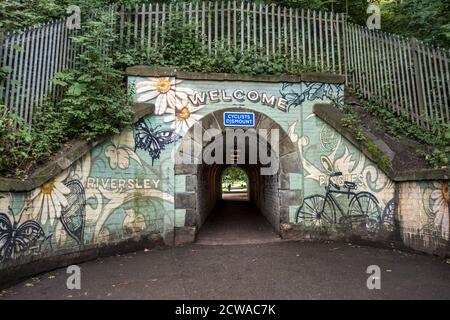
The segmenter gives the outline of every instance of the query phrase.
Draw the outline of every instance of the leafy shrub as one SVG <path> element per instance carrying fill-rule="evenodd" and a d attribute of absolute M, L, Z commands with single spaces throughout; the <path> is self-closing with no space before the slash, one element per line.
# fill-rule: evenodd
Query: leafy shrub
<path fill-rule="evenodd" d="M 20 176 L 22 175 L 22 169 L 29 159 L 29 152 L 32 148 L 32 138 L 27 126 L 22 120 L 7 110 L 4 105 L 0 104 L 0 170 L 0 174 L 11 173 Z"/>
<path fill-rule="evenodd" d="M 33 146 L 30 155 L 30 162 L 42 162 L 49 158 L 54 151 L 60 149 L 68 139 L 67 123 L 67 119 L 63 113 L 59 112 L 58 106 L 49 100 L 37 109 L 35 116 L 35 118 L 40 120 L 36 121 L 31 131 Z"/>
<path fill-rule="evenodd" d="M 103 15 L 97 20 L 88 21 L 83 27 L 82 34 L 73 39 L 79 46 L 84 48 L 77 61 L 77 68 L 73 70 L 66 70 L 58 74 L 53 81 L 57 85 L 63 89 L 63 96 L 58 105 L 65 122 L 68 137 L 78 137 L 88 140 L 104 135 L 118 133 L 120 129 L 131 122 L 131 100 L 126 91 L 126 87 L 123 82 L 124 73 L 114 68 L 114 62 L 109 53 L 115 41 L 115 33 L 108 26 L 108 15 Z"/>
<path fill-rule="evenodd" d="M 123 49 L 114 51 L 114 58 L 115 68 L 119 70 L 124 70 L 127 66 L 144 65 L 156 65 L 160 66 L 164 65 L 164 61 L 163 57 L 161 53 L 155 49 L 151 48 L 146 50 L 136 49 L 132 48 L 132 49 L 121 48 Z"/>
<path fill-rule="evenodd" d="M 90 20 L 83 25 L 83 34 L 72 39 L 84 50 L 76 60 L 77 66 L 76 70 L 66 70 L 56 75 L 53 81 L 63 91 L 60 99 L 50 98 L 36 111 L 34 125 L 31 131 L 25 122 L 7 111 L 5 107 L 1 105 L 0 134 L 0 175 L 14 175 L 23 179 L 29 170 L 37 164 L 46 161 L 55 151 L 59 149 L 72 138 L 79 138 L 90 140 L 103 135 L 118 134 L 121 128 L 131 123 L 131 100 L 123 80 L 124 76 L 123 72 L 115 68 L 111 52 L 115 40 L 113 31 L 108 26 L 108 15 L 98 15 L 95 20 Z"/>
<path fill-rule="evenodd" d="M 317 70 L 315 65 L 303 65 L 300 61 L 291 63 L 286 55 L 281 54 L 266 56 L 266 49 L 258 47 L 231 49 L 225 43 L 219 42 L 213 43 L 209 49 L 202 40 L 202 34 L 194 23 L 186 23 L 182 16 L 173 14 L 166 24 L 162 36 L 164 44 L 159 50 L 152 48 L 145 50 L 139 49 L 141 39 L 135 39 L 136 48 L 120 47 L 115 54 L 116 67 L 123 69 L 128 66 L 139 65 L 153 65 L 171 67 L 186 71 L 220 73 L 261 74 L 298 74 Z"/>
<path fill-rule="evenodd" d="M 193 23 L 185 23 L 182 16 L 173 14 L 167 22 L 167 23 L 162 34 L 162 40 L 164 45 L 161 49 L 161 54 L 165 65 L 176 66 L 184 70 L 199 71 L 204 61 L 205 51 L 201 39 L 201 35 L 196 32 L 196 25 Z"/>

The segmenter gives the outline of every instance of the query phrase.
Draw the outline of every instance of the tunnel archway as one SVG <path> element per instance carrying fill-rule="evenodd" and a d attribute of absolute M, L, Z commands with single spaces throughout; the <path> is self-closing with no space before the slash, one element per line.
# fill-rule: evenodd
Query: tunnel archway
<path fill-rule="evenodd" d="M 227 201 L 250 201 L 249 191 L 250 182 L 249 184 L 249 178 L 245 170 L 237 165 L 230 165 L 224 169 L 221 174 L 221 184 L 222 200 Z"/>
<path fill-rule="evenodd" d="M 214 144 L 221 143 L 207 135 L 212 128 L 226 137 L 228 127 L 223 126 L 223 112 L 250 111 L 255 113 L 255 126 L 251 128 L 244 128 L 244 133 L 248 130 L 268 130 L 267 140 L 262 139 L 258 140 L 258 146 L 267 145 L 270 152 L 270 158 L 276 162 L 276 167 L 271 174 L 261 174 L 261 169 L 268 167 L 266 162 L 261 161 L 259 153 L 256 158 L 256 163 L 249 163 L 251 139 L 245 140 L 245 163 L 234 164 L 245 171 L 248 177 L 248 198 L 251 203 L 271 226 L 274 232 L 279 233 L 281 223 L 289 221 L 289 207 L 297 207 L 301 202 L 301 190 L 291 190 L 290 185 L 291 174 L 298 174 L 301 169 L 297 148 L 283 128 L 275 121 L 263 113 L 245 108 L 226 108 L 208 114 L 199 121 L 201 129 L 191 127 L 184 137 L 176 153 L 175 176 L 185 176 L 187 188 L 182 192 L 175 192 L 175 208 L 186 210 L 185 226 L 195 227 L 197 234 L 211 213 L 222 204 L 222 173 L 230 165 L 226 163 L 209 163 L 203 158 L 204 150 L 210 148 L 214 149 Z M 277 129 L 279 146 L 275 148 L 270 145 L 273 129 Z M 195 130 L 202 130 L 202 137 L 200 141 L 196 135 Z M 188 165 L 182 162 L 189 158 Z M 226 155 L 226 151 L 224 146 L 224 158 Z"/>

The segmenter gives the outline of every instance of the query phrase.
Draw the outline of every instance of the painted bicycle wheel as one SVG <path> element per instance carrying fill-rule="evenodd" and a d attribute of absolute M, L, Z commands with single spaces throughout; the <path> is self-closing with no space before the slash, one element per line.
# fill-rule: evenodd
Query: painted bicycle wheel
<path fill-rule="evenodd" d="M 335 209 L 333 204 L 330 200 L 325 200 L 325 197 L 321 195 L 313 195 L 305 198 L 301 206 L 297 209 L 296 216 L 296 222 L 304 224 L 306 226 L 329 226 L 335 222 Z"/>
<path fill-rule="evenodd" d="M 366 229 L 373 232 L 377 231 L 380 227 L 382 222 L 381 220 L 382 214 L 381 216 L 382 211 L 375 196 L 373 194 L 366 192 L 360 192 L 354 196 L 350 202 L 348 214 L 350 218 L 353 225 L 359 225 L 365 222 Z"/>

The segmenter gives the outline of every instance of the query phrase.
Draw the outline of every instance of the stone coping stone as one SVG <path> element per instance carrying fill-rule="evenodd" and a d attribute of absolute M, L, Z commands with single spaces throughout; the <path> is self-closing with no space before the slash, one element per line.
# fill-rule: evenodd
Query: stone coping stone
<path fill-rule="evenodd" d="M 75 141 L 69 149 L 61 151 L 51 160 L 47 162 L 42 166 L 36 168 L 26 179 L 10 178 L 0 177 L 0 192 L 25 192 L 30 191 L 40 186 L 54 177 L 70 166 L 88 152 L 94 147 L 106 141 L 109 137 L 101 137 L 94 141 L 90 141 L 90 142 L 82 140 Z M 135 122 L 144 116 L 153 113 L 154 109 L 154 104 L 146 103 L 135 103 L 132 107 L 134 113 L 133 122 Z"/>
<path fill-rule="evenodd" d="M 313 112 L 320 118 L 336 130 L 362 152 L 369 159 L 376 163 L 376 159 L 374 157 L 368 150 L 363 143 L 356 140 L 353 133 L 346 127 L 342 125 L 345 114 L 337 108 L 331 104 L 323 103 L 313 105 Z M 435 169 L 431 168 L 427 168 L 411 170 L 394 171 L 390 168 L 380 168 L 389 178 L 395 182 L 416 181 L 445 180 L 450 180 L 450 168 L 439 168 Z M 393 161 L 395 161 L 395 152 L 387 146 L 388 145 L 378 138 L 375 138 L 371 140 L 380 150 L 384 155 Z M 369 138 L 374 137 L 367 129 L 361 128 L 362 133 Z"/>
<path fill-rule="evenodd" d="M 177 79 L 194 80 L 227 81 L 269 82 L 273 83 L 282 82 L 291 82 L 295 83 L 302 82 L 313 82 L 326 83 L 343 84 L 345 81 L 345 77 L 341 75 L 337 75 L 330 73 L 310 72 L 299 75 L 255 75 L 241 74 L 219 73 L 190 72 L 180 71 L 175 68 L 148 66 L 141 65 L 126 68 L 126 74 L 129 76 L 156 77 L 176 77 Z"/>

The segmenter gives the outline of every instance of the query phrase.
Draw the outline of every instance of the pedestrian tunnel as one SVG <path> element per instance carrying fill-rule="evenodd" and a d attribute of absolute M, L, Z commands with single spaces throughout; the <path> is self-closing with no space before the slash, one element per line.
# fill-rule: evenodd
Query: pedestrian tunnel
<path fill-rule="evenodd" d="M 206 234 L 208 239 L 212 238 L 226 242 L 233 236 L 249 240 L 259 239 L 272 236 L 280 232 L 280 223 L 285 219 L 282 204 L 299 201 L 299 197 L 287 198 L 285 178 L 291 172 L 299 172 L 299 163 L 295 147 L 286 133 L 274 120 L 261 113 L 255 111 L 256 124 L 253 128 L 224 127 L 222 119 L 225 112 L 247 111 L 241 108 L 233 108 L 213 112 L 206 116 L 187 132 L 177 152 L 175 164 L 176 175 L 186 178 L 186 191 L 175 196 L 175 207 L 186 211 L 185 226 L 194 227 L 199 236 L 200 243 Z M 227 182 L 231 183 L 230 172 L 240 172 L 241 177 L 237 184 L 232 183 L 229 192 Z"/>

